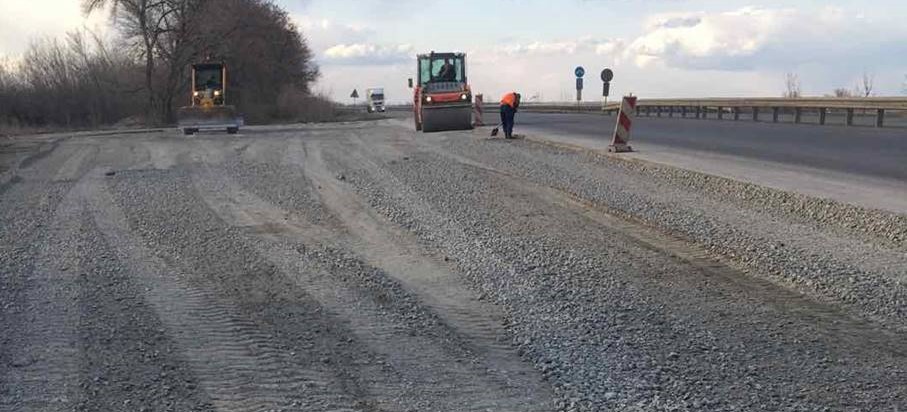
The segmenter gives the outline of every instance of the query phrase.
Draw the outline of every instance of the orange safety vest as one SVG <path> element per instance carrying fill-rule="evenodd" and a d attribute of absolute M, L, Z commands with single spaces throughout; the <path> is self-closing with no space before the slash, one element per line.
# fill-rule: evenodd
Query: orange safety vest
<path fill-rule="evenodd" d="M 513 92 L 505 94 L 502 98 L 500 102 L 501 105 L 505 105 L 509 106 L 513 108 L 517 108 L 518 102 L 517 93 Z"/>

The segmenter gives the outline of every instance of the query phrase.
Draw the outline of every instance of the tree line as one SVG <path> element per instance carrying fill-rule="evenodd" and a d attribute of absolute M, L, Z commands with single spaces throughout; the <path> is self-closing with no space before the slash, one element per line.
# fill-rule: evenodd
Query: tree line
<path fill-rule="evenodd" d="M 858 97 L 862 97 L 866 98 L 875 96 L 875 75 L 864 71 L 857 84 L 852 88 L 839 87 L 834 89 L 831 94 L 826 94 L 825 97 L 849 98 Z M 796 73 L 788 72 L 785 78 L 785 90 L 782 95 L 784 98 L 798 98 L 802 97 L 801 85 L 799 77 Z M 907 93 L 907 75 L 905 75 L 904 89 L 904 93 Z"/>
<path fill-rule="evenodd" d="M 319 98 L 312 96 L 311 86 L 320 74 L 306 40 L 283 9 L 267 0 L 82 0 L 84 13 L 108 13 L 117 36 L 110 41 L 84 30 L 69 33 L 64 39 L 41 39 L 33 41 L 18 61 L 0 61 L 0 126 L 39 126 L 92 127 L 126 121 L 151 125 L 172 124 L 175 110 L 189 102 L 189 65 L 207 60 L 223 61 L 227 64 L 230 103 L 237 105 L 249 121 L 267 121 L 277 118 L 298 116 L 300 108 Z"/>

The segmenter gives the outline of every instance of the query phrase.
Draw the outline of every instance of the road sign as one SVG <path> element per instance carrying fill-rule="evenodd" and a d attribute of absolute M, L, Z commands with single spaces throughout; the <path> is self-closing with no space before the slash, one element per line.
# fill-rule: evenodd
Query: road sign
<path fill-rule="evenodd" d="M 583 90 L 584 82 L 582 77 L 576 79 L 576 90 Z"/>
<path fill-rule="evenodd" d="M 577 66 L 575 70 L 575 74 L 577 78 L 581 78 L 584 77 L 585 73 L 585 69 L 581 66 Z"/>
<path fill-rule="evenodd" d="M 605 82 L 604 84 L 603 82 L 603 92 L 602 96 L 604 97 L 608 97 L 609 95 L 610 88 L 610 84 L 609 82 Z"/>
<path fill-rule="evenodd" d="M 613 72 L 611 69 L 605 68 L 601 73 L 601 80 L 606 83 L 607 83 L 613 80 L 613 76 L 614 76 Z"/>
<path fill-rule="evenodd" d="M 351 94 L 350 97 L 354 99 L 355 99 L 359 98 L 358 90 L 354 89 Z"/>

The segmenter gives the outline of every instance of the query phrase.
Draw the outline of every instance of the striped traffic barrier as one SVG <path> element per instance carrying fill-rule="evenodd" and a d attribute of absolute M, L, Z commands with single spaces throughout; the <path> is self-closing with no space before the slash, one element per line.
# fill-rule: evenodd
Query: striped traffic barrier
<path fill-rule="evenodd" d="M 474 100 L 474 126 L 484 126 L 483 117 L 483 94 L 476 94 Z"/>
<path fill-rule="evenodd" d="M 633 118 L 635 118 L 637 98 L 636 96 L 625 96 L 622 100 L 618 114 L 616 127 L 613 136 L 612 144 L 608 148 L 609 152 L 631 152 L 632 150 L 628 143 L 630 138 L 630 134 Z"/>

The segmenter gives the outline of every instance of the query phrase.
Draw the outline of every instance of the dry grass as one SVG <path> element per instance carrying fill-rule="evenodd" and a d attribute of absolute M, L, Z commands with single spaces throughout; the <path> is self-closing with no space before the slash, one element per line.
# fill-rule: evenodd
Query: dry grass
<path fill-rule="evenodd" d="M 277 118 L 282 121 L 299 122 L 325 122 L 336 121 L 340 113 L 338 106 L 324 95 L 313 95 L 304 93 L 294 89 L 286 89 L 278 95 L 277 106 Z"/>
<path fill-rule="evenodd" d="M 65 131 L 65 128 L 56 126 L 35 126 L 21 125 L 16 122 L 5 121 L 7 122 L 0 121 L 0 138 L 19 136 L 43 134 Z"/>

